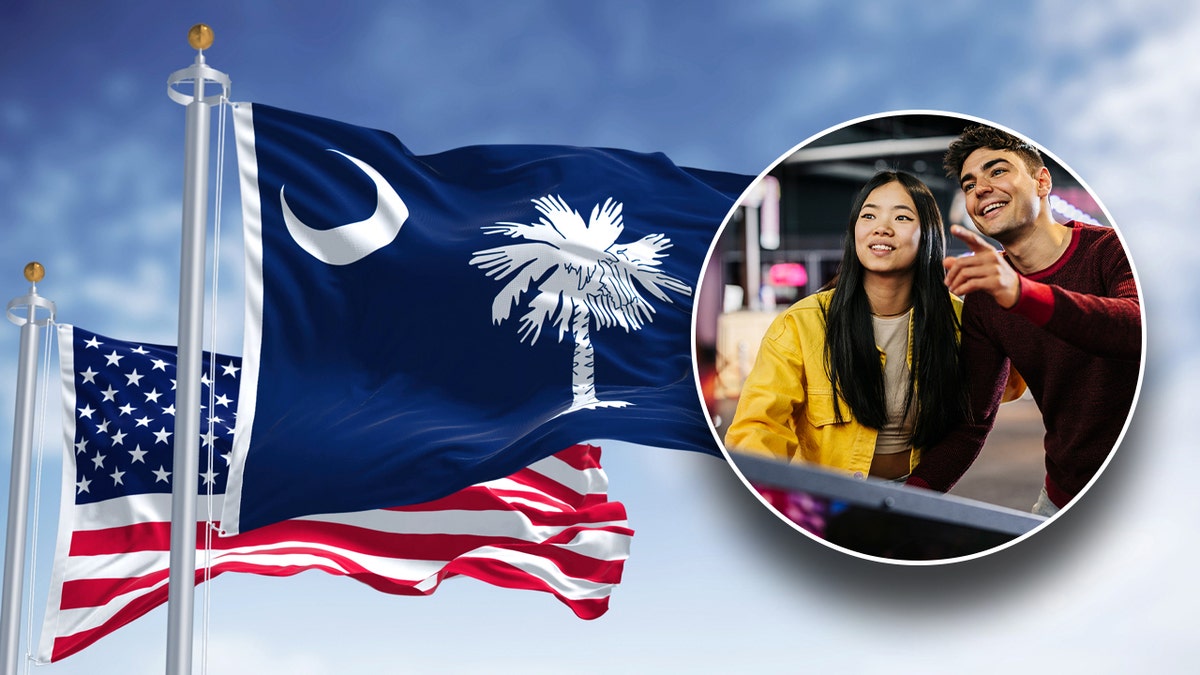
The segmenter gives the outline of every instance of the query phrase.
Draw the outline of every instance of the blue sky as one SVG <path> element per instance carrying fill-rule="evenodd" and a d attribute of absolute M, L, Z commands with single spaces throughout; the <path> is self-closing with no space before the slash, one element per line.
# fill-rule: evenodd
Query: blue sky
<path fill-rule="evenodd" d="M 58 304 L 58 319 L 122 338 L 173 343 L 175 334 L 184 109 L 166 98 L 166 76 L 192 62 L 185 31 L 200 20 L 217 32 L 207 63 L 231 75 L 233 100 L 258 102 L 388 130 L 419 154 L 488 143 L 561 143 L 664 152 L 679 164 L 755 174 L 803 139 L 855 117 L 892 110 L 935 109 L 987 118 L 1029 136 L 1074 170 L 1106 205 L 1132 253 L 1145 298 L 1150 352 L 1137 412 L 1115 461 L 1085 499 L 1036 537 L 977 561 L 933 568 L 896 567 L 851 558 L 804 539 L 763 511 L 722 463 L 712 458 L 618 446 L 605 451 L 611 496 L 626 503 L 637 536 L 610 614 L 595 622 L 580 622 L 551 598 L 490 588 L 467 579 L 446 585 L 430 598 L 397 598 L 315 572 L 284 580 L 227 574 L 213 584 L 209 670 L 222 673 L 326 673 L 404 671 L 593 672 L 629 669 L 680 672 L 778 667 L 848 670 L 1007 671 L 1024 664 L 1101 671 L 1160 668 L 1199 656 L 1189 631 L 1198 510 L 1174 477 L 1194 475 L 1199 462 L 1184 446 L 1197 388 L 1195 277 L 1177 225 L 1191 222 L 1186 203 L 1197 193 L 1193 150 L 1200 75 L 1191 58 L 1200 35 L 1200 11 L 1176 2 L 1015 3 L 777 2 L 353 2 L 146 3 L 137 9 L 91 3 L 12 3 L 3 11 L 8 34 L 0 44 L 0 286 L 13 298 L 26 292 L 20 269 L 35 258 L 49 269 L 40 291 Z M 161 609 L 45 673 L 162 672 L 166 619 Z M 235 182 L 230 181 L 223 215 L 219 350 L 240 352 L 241 244 Z M 59 464 L 56 432 L 48 434 L 36 609 L 40 613 L 52 547 Z M 0 330 L 0 412 L 13 410 L 18 330 Z M 0 493 L 7 504 L 10 418 L 0 421 Z"/>

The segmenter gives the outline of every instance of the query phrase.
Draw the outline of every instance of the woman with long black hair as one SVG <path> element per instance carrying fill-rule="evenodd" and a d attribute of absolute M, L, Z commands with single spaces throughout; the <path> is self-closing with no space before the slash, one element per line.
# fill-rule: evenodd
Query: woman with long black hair
<path fill-rule="evenodd" d="M 743 387 L 737 410 L 725 438 L 727 448 L 842 469 L 855 476 L 903 480 L 919 460 L 919 449 L 934 444 L 969 413 L 958 347 L 961 301 L 947 291 L 944 281 L 945 239 L 940 211 L 927 185 L 905 172 L 882 171 L 871 178 L 858 193 L 851 210 L 841 266 L 832 286 L 797 302 L 775 319 L 763 338 L 756 362 Z"/>

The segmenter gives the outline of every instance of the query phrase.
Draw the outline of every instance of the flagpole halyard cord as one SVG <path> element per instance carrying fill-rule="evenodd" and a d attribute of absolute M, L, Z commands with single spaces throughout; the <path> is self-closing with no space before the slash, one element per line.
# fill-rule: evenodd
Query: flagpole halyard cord
<path fill-rule="evenodd" d="M 42 280 L 45 271 L 41 264 L 34 262 L 25 266 L 25 277 L 31 284 L 29 294 L 11 300 L 6 307 L 8 319 L 20 327 L 20 336 L 17 385 L 5 555 L 0 615 L 0 671 L 5 675 L 15 675 L 17 667 L 27 527 L 28 521 L 30 463 L 32 439 L 33 405 L 36 394 L 39 328 L 48 324 L 55 312 L 54 303 L 37 295 L 36 283 Z M 39 318 L 39 309 L 46 312 L 45 318 Z"/>
<path fill-rule="evenodd" d="M 177 413 L 174 443 L 174 463 L 168 596 L 168 636 L 166 673 L 174 675 L 191 675 L 192 657 L 196 540 L 196 507 L 198 475 L 200 426 L 200 383 L 202 367 L 205 239 L 209 163 L 210 107 L 229 97 L 229 76 L 206 66 L 203 53 L 212 43 L 212 30 L 199 23 L 189 31 L 189 43 L 197 52 L 193 66 L 175 72 L 168 79 L 168 97 L 186 107 L 185 162 L 183 199 L 176 407 Z M 207 95 L 209 83 L 218 85 L 220 94 Z M 193 84 L 190 94 L 175 87 L 189 82 Z"/>
<path fill-rule="evenodd" d="M 30 588 L 37 590 L 38 552 L 38 543 L 40 539 L 40 510 L 42 493 L 41 488 L 43 473 L 45 449 L 45 434 L 49 385 L 51 359 L 56 341 L 52 339 L 47 339 L 43 351 L 43 361 L 48 367 L 42 371 L 41 377 L 37 419 L 38 426 L 37 439 L 37 451 L 33 484 L 34 488 L 32 521 L 30 541 L 34 543 L 30 559 Z M 33 596 L 31 592 L 26 611 L 26 649 L 24 671 L 28 675 L 32 663 L 37 662 L 34 654 L 33 611 Z M 57 324 L 51 316 L 47 322 L 47 334 L 52 336 Z"/>
<path fill-rule="evenodd" d="M 221 252 L 221 217 L 224 176 L 226 129 L 226 119 L 229 109 L 229 100 L 223 96 L 218 107 L 218 128 L 214 204 L 214 225 L 210 319 L 209 377 L 214 380 L 217 376 L 218 331 L 219 317 L 218 307 Z M 206 481 L 207 510 L 205 523 L 203 580 L 205 584 L 203 594 L 200 666 L 201 675 L 207 673 L 207 651 L 210 623 L 211 597 L 212 593 L 210 584 L 212 563 L 212 541 L 214 529 L 214 480 Z M 214 476 L 215 444 L 216 385 L 209 387 L 208 406 L 206 471 Z"/>

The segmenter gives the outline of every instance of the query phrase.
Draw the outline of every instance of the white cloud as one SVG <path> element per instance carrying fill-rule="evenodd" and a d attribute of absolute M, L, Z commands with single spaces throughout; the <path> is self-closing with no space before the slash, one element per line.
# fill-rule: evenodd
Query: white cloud
<path fill-rule="evenodd" d="M 138 320 L 164 316 L 163 308 L 173 306 L 177 300 L 174 291 L 178 284 L 168 267 L 161 261 L 140 256 L 127 271 L 133 274 L 111 275 L 93 275 L 87 279 L 82 296 L 83 301 L 109 307 L 115 312 L 131 319 Z"/>
<path fill-rule="evenodd" d="M 1191 306 L 1200 287 L 1196 276 L 1178 274 L 1192 266 L 1188 248 L 1179 245 L 1180 225 L 1192 221 L 1189 205 L 1197 191 L 1193 143 L 1196 110 L 1200 102 L 1200 69 L 1191 55 L 1200 39 L 1200 12 L 1172 10 L 1169 20 L 1139 3 L 1118 3 L 1113 9 L 1119 20 L 1076 24 L 1074 15 L 1053 14 L 1044 19 L 1048 25 L 1063 27 L 1053 33 L 1068 36 L 1068 49 L 1116 39 L 1122 31 L 1136 30 L 1138 39 L 1116 54 L 1097 50 L 1077 76 L 1059 81 L 1045 74 L 1034 74 L 1019 95 L 1029 106 L 1043 106 L 1054 145 L 1048 146 L 1083 177 L 1111 212 L 1132 254 L 1147 299 L 1148 327 L 1175 359 L 1186 336 L 1196 334 L 1195 317 L 1172 319 L 1171 307 Z"/>
<path fill-rule="evenodd" d="M 344 672 L 337 664 L 330 663 L 317 651 L 309 650 L 293 641 L 272 644 L 261 637 L 270 633 L 263 632 L 253 635 L 243 633 L 235 635 L 224 633 L 214 633 L 207 648 L 209 672 L 231 675 L 260 675 L 266 673 L 286 673 L 290 675 L 329 675 Z M 197 647 L 195 663 L 199 662 L 199 647 Z"/>

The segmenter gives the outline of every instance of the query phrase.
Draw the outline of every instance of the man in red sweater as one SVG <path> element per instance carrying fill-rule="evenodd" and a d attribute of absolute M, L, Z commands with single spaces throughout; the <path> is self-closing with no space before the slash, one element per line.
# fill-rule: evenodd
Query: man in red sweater
<path fill-rule="evenodd" d="M 1104 464 L 1124 429 L 1138 387 L 1142 344 L 1140 301 L 1132 269 L 1115 230 L 1072 221 L 1061 225 L 1052 218 L 1049 200 L 1051 176 L 1036 148 L 1011 134 L 987 126 L 972 126 L 951 144 L 944 160 L 947 174 L 961 183 L 968 213 L 980 232 L 1003 244 L 1004 251 L 996 251 L 980 236 L 956 225 L 951 232 L 970 247 L 971 254 L 945 259 L 947 287 L 964 298 L 961 353 L 968 380 L 973 420 L 952 431 L 942 442 L 924 451 L 907 484 L 946 492 L 975 460 L 995 419 L 1010 366 L 1022 375 L 1042 414 L 1045 430 L 1046 480 L 1032 512 L 1049 517 L 1079 494 Z"/>

